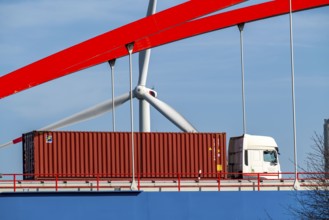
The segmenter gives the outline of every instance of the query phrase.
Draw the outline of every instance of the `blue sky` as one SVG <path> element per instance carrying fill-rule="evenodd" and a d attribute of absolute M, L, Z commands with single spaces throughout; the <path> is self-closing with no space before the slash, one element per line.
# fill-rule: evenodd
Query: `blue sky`
<path fill-rule="evenodd" d="M 198 130 L 204 132 L 227 132 L 228 137 L 242 135 L 241 82 L 239 32 L 237 27 L 233 27 L 191 38 L 153 49 L 147 85 L 158 92 L 158 98 L 168 103 L 191 121 Z M 4 75 L 16 69 L 70 46 L 126 24 L 145 16 L 147 2 L 140 0 L 123 0 L 119 1 L 89 0 L 52 1 L 48 0 L 18 1 L 0 1 L 0 75 Z M 281 162 L 283 171 L 293 171 L 293 146 L 290 67 L 289 17 L 286 15 L 246 24 L 244 33 L 245 49 L 245 72 L 247 132 L 251 134 L 266 135 L 274 137 L 279 145 L 281 153 Z M 111 86 L 110 69 L 107 62 L 22 92 L 4 99 L 0 101 L 0 144 L 20 136 L 23 133 L 38 129 L 79 111 L 111 98 Z M 298 159 L 301 166 L 312 144 L 311 138 L 315 132 L 323 133 L 323 119 L 329 118 L 329 61 L 329 7 L 325 7 L 297 13 L 293 16 L 295 55 L 297 134 Z M 0 173 L 22 172 L 22 159 L 21 144 L 0 150 Z M 115 93 L 119 95 L 129 91 L 129 74 L 128 57 L 117 60 Z M 61 130 L 110 131 L 112 127 L 111 113 L 97 119 L 68 127 Z M 130 130 L 129 103 L 116 109 L 117 130 L 126 132 Z M 178 131 L 175 127 L 152 108 L 152 131 Z M 183 2 L 175 0 L 158 1 L 158 11 Z M 138 55 L 133 56 L 134 85 L 138 82 Z M 135 130 L 138 129 L 138 104 L 135 100 Z M 253 4 L 261 1 L 250 0 L 247 4 Z"/>

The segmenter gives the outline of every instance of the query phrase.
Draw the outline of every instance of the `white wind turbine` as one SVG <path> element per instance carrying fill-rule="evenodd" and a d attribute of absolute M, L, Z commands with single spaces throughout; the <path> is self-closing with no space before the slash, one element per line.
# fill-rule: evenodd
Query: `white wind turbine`
<path fill-rule="evenodd" d="M 197 132 L 193 125 L 189 122 L 179 113 L 167 104 L 157 98 L 157 92 L 151 89 L 146 87 L 146 84 L 151 50 L 149 49 L 139 53 L 139 77 L 138 84 L 132 92 L 133 98 L 139 99 L 139 132 L 151 132 L 150 119 L 150 104 L 181 130 L 185 132 Z M 113 101 L 109 100 L 87 109 L 37 130 L 43 130 L 47 131 L 54 130 L 88 120 L 98 117 L 110 111 L 126 102 L 130 100 L 130 91 L 124 94 L 114 98 Z M 147 16 L 155 13 L 157 0 L 150 0 L 148 7 Z M 1 145 L 0 148 L 19 142 L 20 138 L 14 140 Z"/>

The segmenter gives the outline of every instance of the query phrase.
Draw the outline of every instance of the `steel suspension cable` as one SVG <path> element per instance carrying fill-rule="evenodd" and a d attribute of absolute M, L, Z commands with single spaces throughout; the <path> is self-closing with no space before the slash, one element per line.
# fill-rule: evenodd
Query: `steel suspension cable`
<path fill-rule="evenodd" d="M 114 59 L 112 60 L 109 61 L 109 62 L 111 69 L 111 74 L 112 90 L 112 127 L 114 133 L 116 129 L 115 128 L 115 112 L 114 95 L 114 68 L 115 62 L 116 60 Z"/>
<path fill-rule="evenodd" d="M 291 81 L 292 97 L 293 125 L 293 133 L 294 153 L 294 163 L 295 177 L 294 188 L 297 190 L 299 186 L 298 177 L 298 172 L 297 167 L 298 169 L 297 154 L 297 140 L 296 135 L 297 137 L 296 126 L 296 114 L 295 95 L 295 79 L 294 60 L 294 52 L 293 31 L 292 4 L 292 0 L 289 0 L 290 14 L 289 12 L 290 28 L 290 51 L 291 71 Z"/>
<path fill-rule="evenodd" d="M 246 134 L 246 119 L 245 102 L 245 86 L 244 69 L 244 46 L 243 35 L 244 23 L 240 24 L 238 26 L 240 34 L 240 44 L 241 62 L 241 68 L 242 86 L 242 99 L 243 117 L 243 134 Z"/>
<path fill-rule="evenodd" d="M 131 43 L 127 45 L 126 46 L 129 53 L 129 59 L 130 85 L 130 109 L 131 127 L 131 138 L 132 156 L 132 179 L 131 190 L 135 190 L 137 189 L 137 185 L 135 179 L 135 160 L 134 137 L 134 131 L 133 126 L 134 128 L 133 119 L 133 99 L 132 80 L 132 55 L 134 44 L 135 43 Z"/>

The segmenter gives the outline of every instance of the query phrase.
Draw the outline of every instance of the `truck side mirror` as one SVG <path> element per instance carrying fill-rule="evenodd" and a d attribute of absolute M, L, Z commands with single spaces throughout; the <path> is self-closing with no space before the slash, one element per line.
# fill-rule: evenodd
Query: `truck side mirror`
<path fill-rule="evenodd" d="M 278 155 L 280 155 L 279 148 L 277 147 L 275 147 L 276 152 L 277 150 Z"/>

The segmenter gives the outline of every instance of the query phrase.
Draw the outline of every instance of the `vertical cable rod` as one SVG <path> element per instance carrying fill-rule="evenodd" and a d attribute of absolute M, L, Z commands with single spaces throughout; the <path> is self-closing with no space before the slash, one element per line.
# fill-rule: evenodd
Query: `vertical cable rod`
<path fill-rule="evenodd" d="M 294 163 L 295 177 L 294 188 L 297 190 L 299 187 L 298 176 L 298 172 L 297 151 L 296 124 L 296 114 L 295 95 L 295 79 L 294 60 L 294 52 L 293 35 L 293 31 L 292 4 L 292 0 L 289 0 L 290 14 L 289 12 L 290 28 L 290 50 L 291 70 L 291 82 L 292 96 L 293 124 L 293 133 L 294 153 Z"/>
<path fill-rule="evenodd" d="M 108 61 L 111 68 L 111 75 L 112 91 L 112 127 L 114 133 L 116 129 L 115 128 L 115 112 L 114 95 L 114 68 L 115 62 L 116 60 L 114 59 L 109 61 Z"/>
<path fill-rule="evenodd" d="M 242 23 L 238 25 L 239 30 L 240 34 L 240 44 L 241 62 L 241 68 L 242 86 L 242 99 L 243 117 L 243 134 L 246 134 L 246 119 L 245 102 L 245 89 L 244 66 L 244 46 L 243 35 L 244 23 Z"/>
<path fill-rule="evenodd" d="M 133 120 L 133 99 L 132 80 L 132 55 L 134 44 L 135 43 L 131 43 L 126 45 L 127 49 L 129 53 L 129 59 L 130 85 L 130 108 L 131 126 L 131 138 L 132 156 L 132 179 L 131 190 L 137 190 L 137 185 L 135 179 L 135 158 L 134 139 L 134 134 L 133 125 L 134 127 Z"/>

